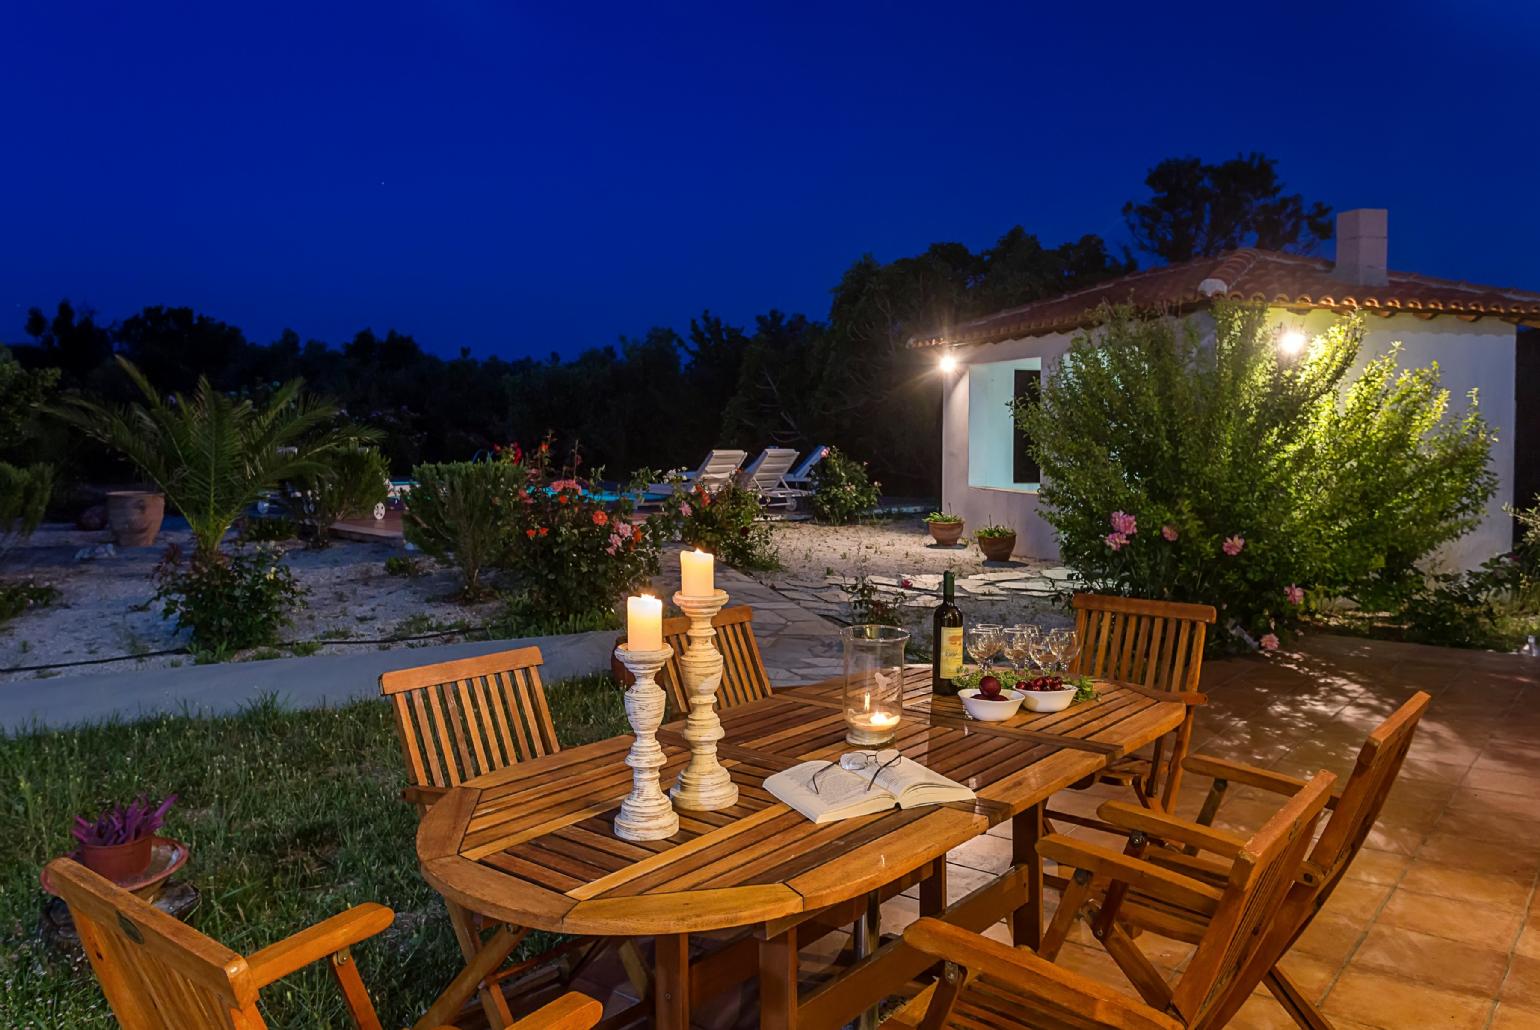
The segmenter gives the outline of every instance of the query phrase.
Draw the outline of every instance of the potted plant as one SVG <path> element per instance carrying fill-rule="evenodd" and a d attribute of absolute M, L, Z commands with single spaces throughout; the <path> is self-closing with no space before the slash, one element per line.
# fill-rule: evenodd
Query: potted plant
<path fill-rule="evenodd" d="M 165 494 L 150 490 L 121 490 L 108 492 L 106 500 L 107 519 L 115 544 L 120 547 L 146 547 L 153 544 L 161 527 L 165 508 Z"/>
<path fill-rule="evenodd" d="M 957 544 L 965 528 L 965 522 L 962 517 L 954 513 L 942 511 L 934 511 L 924 517 L 930 534 L 938 545 L 951 547 Z"/>
<path fill-rule="evenodd" d="M 974 535 L 987 561 L 1009 561 L 1016 545 L 1016 533 L 1012 528 L 1001 525 L 992 524 L 975 531 Z"/>
<path fill-rule="evenodd" d="M 145 795 L 141 795 L 127 806 L 116 804 L 107 806 L 93 822 L 77 816 L 71 833 L 80 843 L 80 862 L 109 880 L 126 882 L 143 873 L 150 864 L 155 833 L 162 825 L 166 814 L 176 800 L 174 793 L 156 804 L 151 803 Z"/>

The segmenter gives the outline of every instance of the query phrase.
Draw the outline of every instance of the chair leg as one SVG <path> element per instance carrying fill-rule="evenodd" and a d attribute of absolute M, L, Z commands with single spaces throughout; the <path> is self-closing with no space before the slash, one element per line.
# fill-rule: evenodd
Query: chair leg
<path fill-rule="evenodd" d="M 381 1024 L 348 948 L 344 948 L 329 956 L 328 966 L 343 996 L 345 1006 L 359 1030 L 381 1030 Z"/>
<path fill-rule="evenodd" d="M 438 1027 L 451 1023 L 466 1000 L 478 992 L 491 1027 L 506 1027 L 514 1020 L 500 988 L 486 983 L 487 978 L 498 969 L 527 934 L 527 930 L 500 923 L 484 943 L 472 923 L 470 912 L 448 901 L 451 923 L 466 955 L 467 964 L 415 1025 L 414 1030 Z"/>
<path fill-rule="evenodd" d="M 1298 1026 L 1306 1030 L 1334 1030 L 1334 1026 L 1291 978 L 1275 965 L 1264 978 L 1264 982 L 1269 990 Z"/>
<path fill-rule="evenodd" d="M 1055 961 L 1091 893 L 1092 877 L 1088 870 L 1076 870 L 1072 878 L 1062 889 L 1059 905 L 1037 951 L 1040 956 L 1049 961 Z"/>

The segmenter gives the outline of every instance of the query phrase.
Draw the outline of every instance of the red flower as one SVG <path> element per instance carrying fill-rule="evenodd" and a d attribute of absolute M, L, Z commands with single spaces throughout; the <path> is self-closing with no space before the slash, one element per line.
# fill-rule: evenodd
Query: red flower
<path fill-rule="evenodd" d="M 639 525 L 632 528 L 632 538 L 634 542 L 640 542 L 643 537 L 643 530 Z"/>
<path fill-rule="evenodd" d="M 535 538 L 537 532 L 535 528 L 531 528 L 526 530 L 526 536 L 531 539 Z"/>
<path fill-rule="evenodd" d="M 607 513 L 602 510 L 594 510 L 592 517 L 593 523 L 598 526 L 605 526 L 609 521 Z"/>
<path fill-rule="evenodd" d="M 558 494 L 557 499 L 557 503 L 561 505 L 566 505 L 570 499 L 564 494 Z"/>
<path fill-rule="evenodd" d="M 549 529 L 548 527 L 543 527 L 543 526 L 538 529 L 538 534 L 540 537 L 544 537 L 548 535 Z"/>

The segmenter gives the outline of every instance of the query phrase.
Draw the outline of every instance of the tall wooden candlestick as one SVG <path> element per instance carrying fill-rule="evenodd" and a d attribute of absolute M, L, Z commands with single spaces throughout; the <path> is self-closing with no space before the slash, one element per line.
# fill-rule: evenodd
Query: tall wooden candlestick
<path fill-rule="evenodd" d="M 665 755 L 656 737 L 665 710 L 665 692 L 655 681 L 656 674 L 674 653 L 666 643 L 658 650 L 632 650 L 625 646 L 616 647 L 615 655 L 633 675 L 635 682 L 625 692 L 624 705 L 635 738 L 625 761 L 633 770 L 633 785 L 614 821 L 615 834 L 624 839 L 636 841 L 658 840 L 673 836 L 678 830 L 678 818 L 668 798 L 661 789 L 659 770 L 665 763 Z"/>
<path fill-rule="evenodd" d="M 673 601 L 690 619 L 688 634 L 689 644 L 680 659 L 683 683 L 690 706 L 684 736 L 691 750 L 691 758 L 670 792 L 677 808 L 699 811 L 715 811 L 732 806 L 738 801 L 738 789 L 717 759 L 717 742 L 724 735 L 716 709 L 716 693 L 723 675 L 724 660 L 716 644 L 712 618 L 727 604 L 728 594 L 718 589 L 703 595 L 674 594 Z"/>

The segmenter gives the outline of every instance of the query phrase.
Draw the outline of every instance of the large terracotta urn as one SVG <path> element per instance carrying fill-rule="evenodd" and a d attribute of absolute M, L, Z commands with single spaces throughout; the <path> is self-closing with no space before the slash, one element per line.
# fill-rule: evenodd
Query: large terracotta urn
<path fill-rule="evenodd" d="M 107 497 L 108 523 L 117 547 L 145 547 L 153 544 L 160 530 L 165 508 L 165 496 L 159 492 L 126 490 L 108 492 Z"/>

